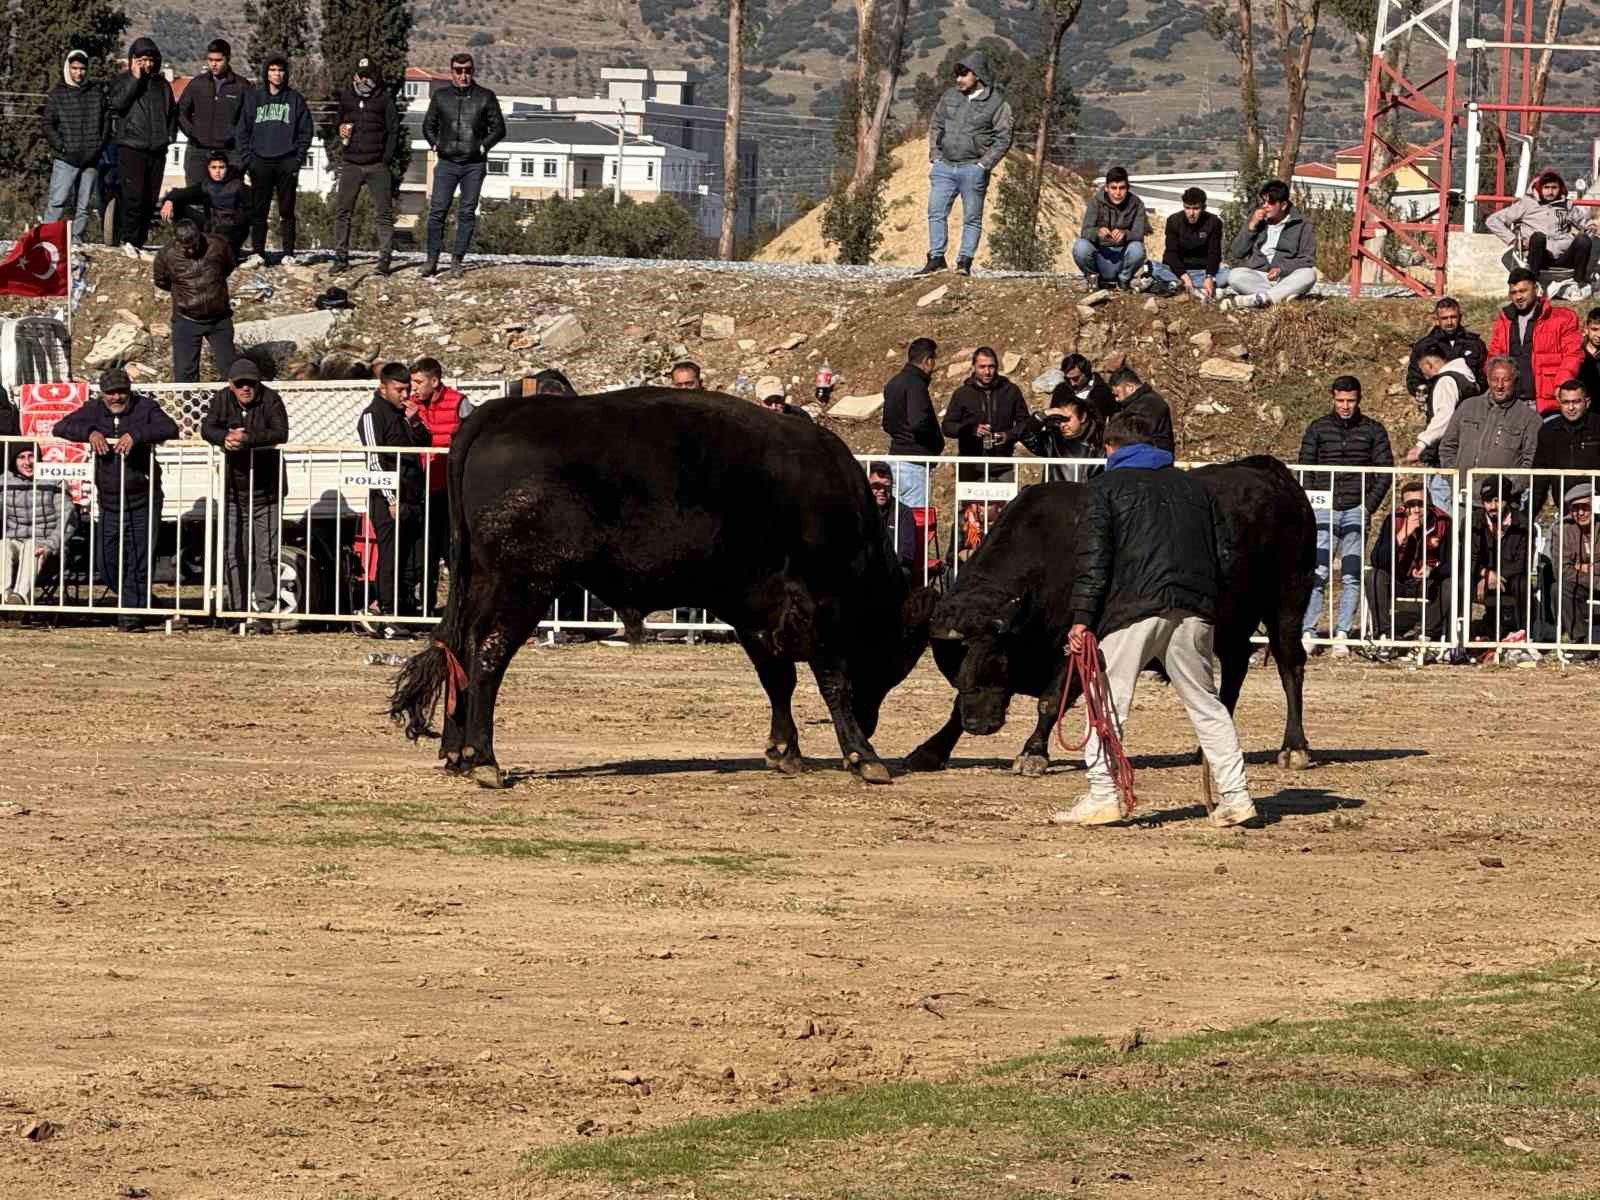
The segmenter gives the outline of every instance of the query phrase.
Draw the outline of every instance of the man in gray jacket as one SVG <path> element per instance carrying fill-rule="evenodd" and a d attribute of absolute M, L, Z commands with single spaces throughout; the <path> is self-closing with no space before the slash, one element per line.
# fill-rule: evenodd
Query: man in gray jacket
<path fill-rule="evenodd" d="M 959 60 L 953 87 L 947 89 L 933 111 L 929 127 L 930 189 L 928 208 L 929 246 L 928 262 L 916 273 L 920 276 L 946 270 L 947 220 L 957 194 L 962 200 L 963 220 L 956 270 L 969 276 L 982 231 L 982 212 L 990 176 L 1012 145 L 1013 111 L 1002 90 L 996 86 L 985 54 L 972 51 Z"/>
<path fill-rule="evenodd" d="M 1439 465 L 1457 471 L 1457 489 L 1468 484 L 1468 471 L 1485 468 L 1532 468 L 1542 423 L 1534 409 L 1517 398 L 1517 365 L 1508 356 L 1497 356 L 1487 363 L 1488 393 L 1467 399 L 1458 405 L 1439 444 Z M 1484 476 L 1471 484 L 1474 503 Z"/>
<path fill-rule="evenodd" d="M 1552 267 L 1569 267 L 1573 273 L 1571 284 L 1559 284 L 1549 290 L 1550 299 L 1583 299 L 1593 294 L 1588 284 L 1594 245 L 1589 233 L 1589 223 L 1582 212 L 1569 198 L 1563 177 L 1551 168 L 1540 173 L 1529 190 L 1531 194 L 1488 216 L 1484 227 L 1509 246 L 1525 255 L 1526 265 L 1537 277 Z"/>
<path fill-rule="evenodd" d="M 1291 202 L 1288 184 L 1274 179 L 1261 186 L 1257 207 L 1230 246 L 1231 267 L 1226 288 L 1234 295 L 1222 301 L 1220 308 L 1262 308 L 1307 294 L 1316 282 L 1314 226 Z"/>
<path fill-rule="evenodd" d="M 1101 287 L 1127 288 L 1146 260 L 1144 241 L 1151 227 L 1143 201 L 1131 192 L 1128 173 L 1125 167 L 1113 166 L 1106 173 L 1104 187 L 1086 203 L 1079 236 L 1072 249 L 1073 259 L 1091 290 Z"/>

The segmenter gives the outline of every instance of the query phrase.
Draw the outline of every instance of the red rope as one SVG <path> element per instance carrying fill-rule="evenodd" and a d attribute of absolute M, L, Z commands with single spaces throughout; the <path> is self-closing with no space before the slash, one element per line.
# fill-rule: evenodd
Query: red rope
<path fill-rule="evenodd" d="M 446 717 L 453 716 L 456 710 L 460 691 L 467 686 L 468 680 L 467 674 L 452 650 L 444 642 L 436 640 L 432 644 L 443 652 L 446 660 L 446 671 L 444 704 Z"/>
<path fill-rule="evenodd" d="M 1068 648 L 1068 661 L 1061 694 L 1055 733 L 1061 749 L 1074 752 L 1086 749 L 1091 728 L 1098 737 L 1101 753 L 1108 760 L 1124 818 L 1130 816 L 1136 803 L 1133 768 L 1123 749 L 1118 722 L 1104 670 L 1097 639 L 1092 632 L 1085 632 L 1081 650 L 1075 653 Z M 1067 700 L 1074 677 L 1079 680 L 1085 704 L 1085 735 L 1077 744 L 1068 744 L 1062 733 L 1067 710 Z"/>

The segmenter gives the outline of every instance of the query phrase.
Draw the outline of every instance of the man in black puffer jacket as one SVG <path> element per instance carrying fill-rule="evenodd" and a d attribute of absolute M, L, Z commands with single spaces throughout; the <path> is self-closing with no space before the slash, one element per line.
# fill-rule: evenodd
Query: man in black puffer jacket
<path fill-rule="evenodd" d="M 386 276 L 390 271 L 393 230 L 393 182 L 389 165 L 396 152 L 400 121 L 393 94 L 384 84 L 378 60 L 370 55 L 361 57 L 355 66 L 351 85 L 341 90 L 338 101 L 338 129 L 343 152 L 338 181 L 334 235 L 336 258 L 331 274 L 347 270 L 351 218 L 358 195 L 365 186 L 373 204 L 379 247 L 378 273 Z"/>
<path fill-rule="evenodd" d="M 1343 640 L 1353 628 L 1360 594 L 1362 562 L 1370 516 L 1379 509 L 1390 489 L 1391 479 L 1386 474 L 1337 471 L 1306 473 L 1301 483 L 1309 492 L 1330 492 L 1330 507 L 1318 509 L 1318 572 L 1303 621 L 1304 637 L 1313 637 L 1322 608 L 1324 589 L 1330 574 L 1330 548 L 1337 539 L 1343 585 L 1337 618 L 1330 616 L 1329 636 Z M 1360 412 L 1361 384 L 1355 376 L 1338 376 L 1330 386 L 1333 411 L 1311 422 L 1303 436 L 1298 463 L 1334 467 L 1392 467 L 1392 448 L 1385 426 Z M 1334 656 L 1341 657 L 1348 653 L 1348 646 L 1335 645 Z"/>
<path fill-rule="evenodd" d="M 106 91 L 108 105 L 116 124 L 115 137 L 119 182 L 118 207 L 118 238 L 131 255 L 143 248 L 156 207 L 166 156 L 177 132 L 177 108 L 170 83 L 162 73 L 162 54 L 154 41 L 141 36 L 129 48 L 129 67 L 112 78 Z"/>
<path fill-rule="evenodd" d="M 41 219 L 45 222 L 60 220 L 73 208 L 72 241 L 81 243 L 96 192 L 99 159 L 108 128 L 108 113 L 104 89 L 87 79 L 89 60 L 85 51 L 74 49 L 67 54 L 63 67 L 63 82 L 54 86 L 46 98 L 44 114 L 46 136 L 53 159 L 46 207 Z"/>
<path fill-rule="evenodd" d="M 184 159 L 185 184 L 192 187 L 204 181 L 211 156 L 214 151 L 232 152 L 235 165 L 242 165 L 237 162 L 237 126 L 250 84 L 231 69 L 231 46 L 225 39 L 215 38 L 207 45 L 207 70 L 189 80 L 178 105 L 178 125 L 188 141 Z"/>
<path fill-rule="evenodd" d="M 1539 431 L 1533 465 L 1538 470 L 1600 471 L 1600 415 L 1591 408 L 1592 399 L 1580 380 L 1570 380 L 1558 387 L 1559 416 L 1543 424 Z M 1537 518 L 1553 490 L 1559 498 L 1563 491 L 1576 483 L 1590 481 L 1552 476 L 1534 476 L 1530 514 Z"/>
<path fill-rule="evenodd" d="M 1080 654 L 1091 631 L 1100 639 L 1113 714 L 1105 714 L 1125 734 L 1137 677 L 1151 659 L 1161 660 L 1195 730 L 1220 801 L 1210 818 L 1215 826 L 1239 826 L 1257 817 L 1246 786 L 1243 758 L 1230 714 L 1217 695 L 1212 668 L 1212 648 L 1223 561 L 1229 553 L 1227 530 L 1206 487 L 1174 468 L 1171 454 L 1150 444 L 1150 424 L 1138 414 L 1124 411 L 1110 419 L 1104 437 L 1109 456 L 1103 474 L 1086 484 L 1075 582 L 1069 602 L 1069 650 Z M 1053 818 L 1060 824 L 1108 825 L 1126 818 L 1104 749 L 1092 729 L 1084 751 L 1090 789 L 1071 809 Z"/>
<path fill-rule="evenodd" d="M 451 58 L 452 86 L 434 91 L 423 124 L 423 137 L 437 155 L 427 225 L 426 261 L 422 274 L 425 278 L 437 275 L 446 217 L 459 187 L 455 243 L 452 256 L 452 268 L 460 269 L 470 245 L 476 222 L 478 200 L 487 170 L 487 152 L 507 135 L 505 122 L 496 93 L 475 83 L 475 65 L 472 55 L 460 52 Z"/>
<path fill-rule="evenodd" d="M 416 615 L 427 476 L 421 455 L 368 451 L 367 464 L 369 472 L 395 473 L 397 488 L 369 489 L 368 512 L 378 550 L 377 579 L 370 585 L 367 613 L 374 618 L 384 615 Z M 393 362 L 383 365 L 374 397 L 358 421 L 358 436 L 364 446 L 429 447 L 433 436 L 421 417 L 419 403 L 410 395 L 410 374 L 406 364 Z M 404 627 L 380 620 L 362 623 L 376 637 L 391 639 L 407 636 Z"/>

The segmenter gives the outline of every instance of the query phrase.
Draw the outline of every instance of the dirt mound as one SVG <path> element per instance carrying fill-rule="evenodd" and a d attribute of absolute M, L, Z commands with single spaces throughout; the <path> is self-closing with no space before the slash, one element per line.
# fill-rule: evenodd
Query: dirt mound
<path fill-rule="evenodd" d="M 886 186 L 888 214 L 883 241 L 874 262 L 883 265 L 920 265 L 927 256 L 928 143 L 925 137 L 906 142 L 892 152 L 893 171 Z M 1091 194 L 1093 184 L 1081 176 L 1054 166 L 1047 167 L 1042 206 L 1046 221 L 1055 228 L 1062 242 L 1056 270 L 1075 273 L 1069 254 L 1081 222 L 1085 199 Z M 832 263 L 836 251 L 821 237 L 822 206 L 817 206 L 776 237 L 754 258 L 763 262 Z M 1030 169 L 1031 156 L 1016 150 L 1006 157 L 991 185 L 986 206 L 986 222 L 992 222 L 1000 182 L 1010 171 Z M 983 238 L 976 261 L 978 267 L 990 266 L 988 237 Z M 1159 254 L 1159 229 L 1146 245 Z M 952 256 L 959 233 L 959 223 L 952 223 Z M 952 213 L 953 222 L 959 221 L 959 206 Z"/>

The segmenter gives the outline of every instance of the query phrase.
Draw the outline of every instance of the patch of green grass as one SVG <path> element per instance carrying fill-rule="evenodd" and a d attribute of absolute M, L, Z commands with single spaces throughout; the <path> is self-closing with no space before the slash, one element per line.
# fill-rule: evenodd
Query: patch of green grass
<path fill-rule="evenodd" d="M 1435 1163 L 1531 1173 L 1570 1172 L 1600 1143 L 1600 1094 L 1592 1082 L 1600 1055 L 1600 993 L 1589 967 L 1565 962 L 1514 975 L 1474 977 L 1432 997 L 1353 1004 L 1322 1020 L 1267 1022 L 1180 1037 L 1123 1055 L 1099 1038 L 1077 1037 L 1052 1050 L 999 1063 L 952 1083 L 885 1083 L 780 1109 L 685 1121 L 638 1135 L 581 1141 L 526 1155 L 525 1167 L 546 1174 L 591 1173 L 618 1183 L 673 1178 L 703 1192 L 740 1193 L 740 1171 L 770 1172 L 779 1163 L 809 1164 L 825 1159 L 830 1148 L 914 1136 L 930 1140 L 953 1167 L 980 1147 L 1010 1143 L 1010 1162 L 1038 1166 L 1072 1154 L 1148 1155 L 1210 1137 L 1264 1150 L 1348 1147 L 1403 1167 L 1428 1151 Z M 858 1176 L 851 1185 L 881 1196 L 908 1181 L 886 1177 L 881 1188 Z"/>
<path fill-rule="evenodd" d="M 381 822 L 488 827 L 524 827 L 549 820 L 546 815 L 512 807 L 502 807 L 489 812 L 473 811 L 448 802 L 378 801 L 338 799 L 318 802 L 296 801 L 281 806 L 281 811 L 295 817 L 352 818 Z"/>
<path fill-rule="evenodd" d="M 335 830 L 310 834 L 298 840 L 303 845 L 343 849 L 385 848 L 407 850 L 436 850 L 454 854 L 476 854 L 498 857 L 540 859 L 557 855 L 565 860 L 594 863 L 624 859 L 643 846 L 639 843 L 580 839 L 490 836 L 466 837 L 422 831 L 369 830 Z"/>
<path fill-rule="evenodd" d="M 788 854 L 776 853 L 760 853 L 726 850 L 714 847 L 711 851 L 694 853 L 686 856 L 670 857 L 662 860 L 663 865 L 696 866 L 738 875 L 774 875 L 783 874 L 769 865 L 769 860 L 788 858 Z"/>

